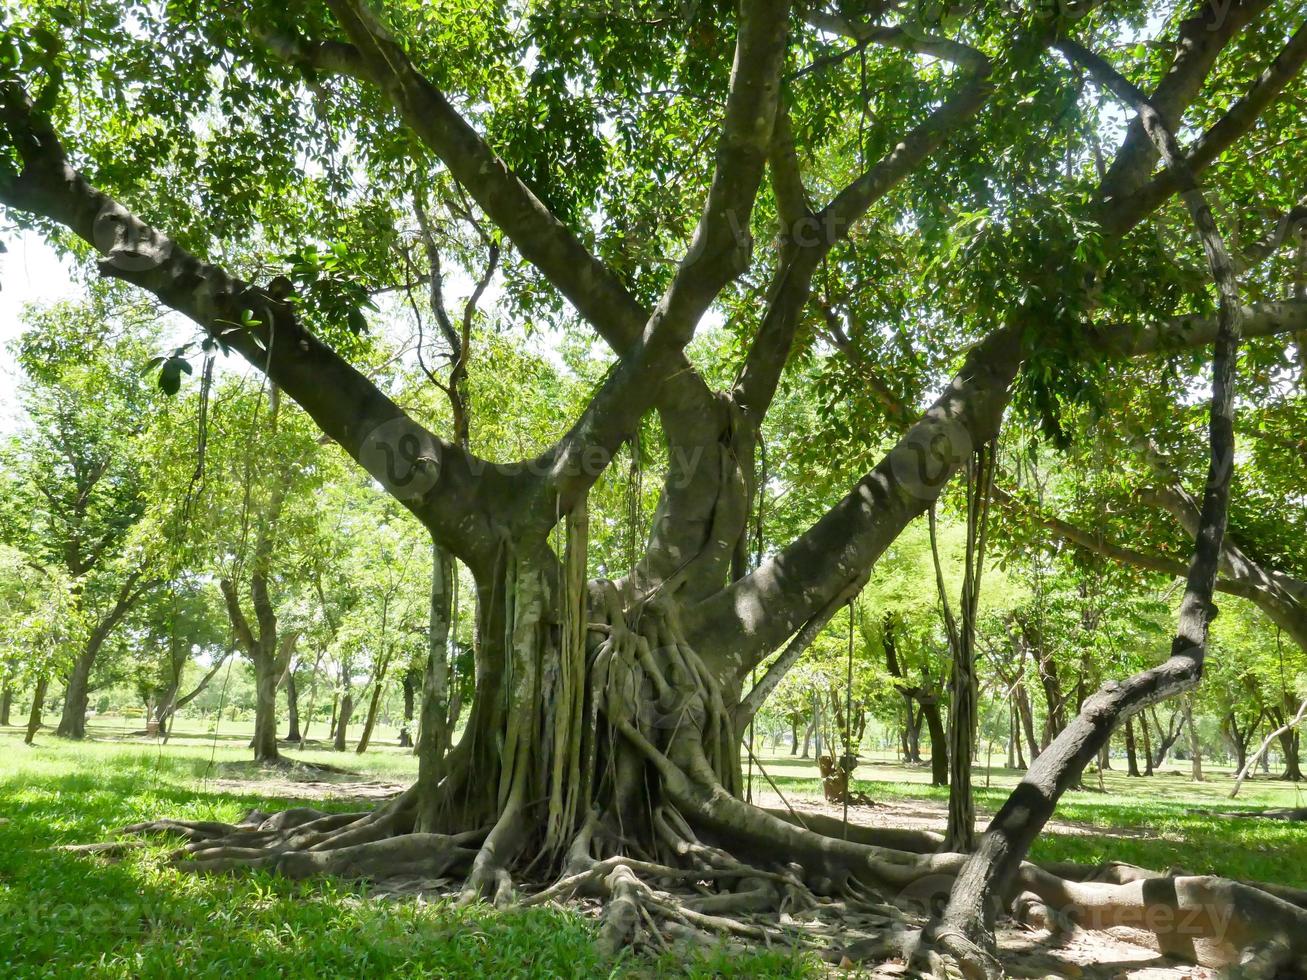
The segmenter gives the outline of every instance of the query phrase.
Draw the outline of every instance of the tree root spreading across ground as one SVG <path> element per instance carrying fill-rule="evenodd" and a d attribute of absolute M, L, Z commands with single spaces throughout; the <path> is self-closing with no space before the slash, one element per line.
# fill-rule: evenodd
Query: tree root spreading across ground
<path fill-rule="evenodd" d="M 654 812 L 652 823 L 674 861 L 654 860 L 628 852 L 596 816 L 576 836 L 558 871 L 526 866 L 512 879 L 506 867 L 493 868 L 488 898 L 500 907 L 564 903 L 597 916 L 600 948 L 612 955 L 629 946 L 651 952 L 724 943 L 811 951 L 833 965 L 871 970 L 872 975 L 954 976 L 936 954 L 920 952 L 919 938 L 947 897 L 965 855 L 933 852 L 937 835 L 851 824 L 848 841 L 825 836 L 749 806 L 719 788 L 684 787 Z M 1169 875 L 1117 863 L 1094 867 L 1063 863 L 1042 867 L 1027 863 L 999 933 L 1003 969 L 1009 976 L 1115 976 L 1132 970 L 1139 976 L 1210 976 L 1206 970 L 1177 972 L 1180 962 L 1246 977 L 1301 976 L 1307 963 L 1307 892 L 1280 886 L 1258 886 L 1209 876 Z M 492 829 L 486 827 L 455 834 L 412 832 L 417 793 L 411 788 L 374 810 L 334 814 L 303 806 L 273 814 L 254 810 L 238 823 L 162 820 L 123 827 L 120 840 L 67 849 L 113 859 L 159 835 L 183 841 L 170 860 L 179 871 L 225 874 L 256 867 L 297 879 L 323 874 L 371 881 L 374 895 L 481 897 L 462 883 L 474 870 Z"/>

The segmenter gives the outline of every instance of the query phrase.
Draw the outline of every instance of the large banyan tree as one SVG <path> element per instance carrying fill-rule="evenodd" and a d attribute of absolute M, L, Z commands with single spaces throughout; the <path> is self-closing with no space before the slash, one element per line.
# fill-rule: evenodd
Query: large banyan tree
<path fill-rule="evenodd" d="M 0 198 L 11 220 L 30 226 L 198 324 L 207 350 L 238 354 L 284 392 L 430 531 L 434 547 L 431 656 L 425 673 L 417 784 L 373 813 L 332 815 L 295 811 L 239 826 L 160 823 L 190 839 L 181 866 L 202 870 L 257 866 L 288 873 L 465 875 L 465 895 L 504 902 L 543 877 L 556 883 L 530 900 L 587 892 L 607 899 L 603 940 L 614 948 L 658 922 L 767 936 L 764 925 L 731 925 L 724 913 L 951 891 L 949 905 L 921 928 L 863 952 L 992 972 L 994 918 L 1005 912 L 1154 929 L 1164 950 L 1217 966 L 1250 954 L 1307 957 L 1307 905 L 1302 894 L 1213 878 L 1033 866 L 1025 856 L 1064 791 L 1128 716 L 1199 683 L 1229 494 L 1237 344 L 1266 359 L 1301 357 L 1307 302 L 1285 298 L 1298 211 L 1306 26 L 1297 0 L 1055 0 L 1051 2 L 609 2 L 30 0 L 9 13 L 0 38 Z M 1114 385 L 1140 382 L 1130 363 L 1165 358 L 1201 379 L 1211 361 L 1210 462 L 1180 625 L 1171 654 L 1146 673 L 1106 685 L 1039 759 L 970 854 L 940 852 L 922 835 L 801 825 L 741 799 L 740 736 L 767 689 L 869 577 L 878 557 L 998 435 L 1006 412 L 1026 412 L 1059 439 L 1063 411 L 1097 411 L 1102 427 L 1126 423 Z M 489 460 L 472 453 L 459 407 L 469 317 L 437 316 L 457 357 L 448 385 L 456 431 L 430 432 L 350 362 L 375 292 L 428 289 L 443 304 L 439 227 L 446 220 L 475 228 L 466 266 L 477 300 L 504 249 L 499 303 L 508 314 L 603 338 L 613 362 L 570 427 L 532 459 Z M 837 359 L 851 427 L 886 436 L 884 454 L 804 533 L 758 557 L 749 544 L 760 431 L 786 370 L 817 353 Z M 625 575 L 594 578 L 587 562 L 587 492 L 650 417 L 666 468 L 646 544 Z M 446 652 L 455 561 L 477 586 L 475 691 L 460 738 L 448 730 Z M 732 382 L 713 385 L 686 351 L 704 322 L 729 335 L 739 352 Z M 679 880 L 718 890 L 677 904 L 666 889 Z M 398 241 L 416 220 L 425 249 Z"/>

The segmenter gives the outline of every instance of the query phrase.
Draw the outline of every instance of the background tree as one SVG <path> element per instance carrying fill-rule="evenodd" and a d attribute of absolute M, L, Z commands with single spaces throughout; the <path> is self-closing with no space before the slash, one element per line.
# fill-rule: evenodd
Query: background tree
<path fill-rule="evenodd" d="M 12 520 L 10 543 L 22 549 L 32 561 L 68 580 L 73 602 L 57 672 L 66 683 L 58 735 L 84 738 L 88 700 L 106 643 L 136 604 L 155 586 L 149 553 L 132 536 L 145 511 L 141 466 L 146 452 L 141 440 L 154 406 L 154 396 L 138 374 L 146 352 L 138 336 L 147 313 L 140 307 L 118 307 L 112 290 L 98 290 L 84 306 L 66 304 L 35 312 L 15 351 L 28 380 L 22 394 L 28 429 L 9 444 L 5 465 L 15 473 L 16 511 L 21 514 L 21 528 Z"/>

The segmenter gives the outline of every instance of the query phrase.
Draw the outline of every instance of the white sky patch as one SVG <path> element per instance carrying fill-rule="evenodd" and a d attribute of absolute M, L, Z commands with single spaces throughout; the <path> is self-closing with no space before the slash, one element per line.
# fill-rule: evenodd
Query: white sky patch
<path fill-rule="evenodd" d="M 22 418 L 17 392 L 21 376 L 11 348 L 24 328 L 22 314 L 27 305 L 45 305 L 79 295 L 82 288 L 74 277 L 71 263 L 63 259 L 34 231 L 6 235 L 1 239 L 8 251 L 0 255 L 0 432 L 7 433 L 14 430 Z"/>

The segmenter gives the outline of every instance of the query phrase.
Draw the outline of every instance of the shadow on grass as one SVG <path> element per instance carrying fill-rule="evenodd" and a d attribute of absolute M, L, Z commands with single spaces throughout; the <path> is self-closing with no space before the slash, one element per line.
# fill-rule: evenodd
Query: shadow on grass
<path fill-rule="evenodd" d="M 15 770 L 0 775 L 0 959 L 6 979 L 60 976 L 126 977 L 329 977 L 386 976 L 587 977 L 597 976 L 798 977 L 821 975 L 816 963 L 783 951 L 743 955 L 721 951 L 649 961 L 605 960 L 594 950 L 592 922 L 578 912 L 546 907 L 499 912 L 482 905 L 457 910 L 444 900 L 427 903 L 369 900 L 366 885 L 325 878 L 296 883 L 264 873 L 194 876 L 168 865 L 169 844 L 133 851 L 119 863 L 51 849 L 56 844 L 102 840 L 123 824 L 160 817 L 234 820 L 250 808 L 281 809 L 299 801 L 259 793 L 255 782 L 248 792 L 211 792 L 194 782 L 209 760 L 195 753 L 158 754 L 115 748 L 69 747 L 65 744 L 19 756 Z M 349 800 L 314 801 L 323 809 L 350 808 Z"/>

